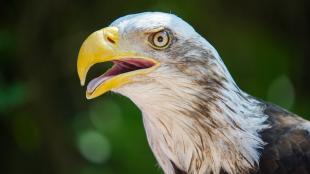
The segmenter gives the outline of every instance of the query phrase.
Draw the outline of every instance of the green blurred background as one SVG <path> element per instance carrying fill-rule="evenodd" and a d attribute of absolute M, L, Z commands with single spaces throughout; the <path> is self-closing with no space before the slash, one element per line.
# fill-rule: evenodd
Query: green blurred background
<path fill-rule="evenodd" d="M 187 21 L 216 47 L 237 82 L 242 89 L 255 96 L 273 102 L 298 114 L 310 118 L 310 70 L 309 37 L 310 33 L 309 20 L 310 16 L 309 0 L 273 0 L 241 1 L 221 0 L 196 1 L 176 0 L 171 1 L 159 0 L 117 0 L 109 1 L 97 0 L 93 1 L 71 0 L 35 0 L 23 1 L 19 0 L 5 1 L 1 0 L 0 5 L 0 131 L 1 164 L 0 173 L 7 174 L 88 174 L 161 173 L 148 146 L 145 135 L 139 110 L 127 98 L 110 93 L 90 101 L 85 100 L 85 88 L 80 87 L 76 71 L 76 58 L 81 43 L 90 33 L 104 27 L 117 18 L 127 14 L 145 11 L 160 11 L 174 13 Z M 103 72 L 106 66 L 101 66 L 99 70 L 90 72 L 92 77 Z"/>

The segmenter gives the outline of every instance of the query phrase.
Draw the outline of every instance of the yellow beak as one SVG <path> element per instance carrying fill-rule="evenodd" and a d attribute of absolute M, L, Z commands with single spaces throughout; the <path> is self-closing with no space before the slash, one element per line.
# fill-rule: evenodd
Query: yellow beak
<path fill-rule="evenodd" d="M 87 73 L 92 66 L 97 63 L 123 59 L 128 58 L 133 58 L 144 59 L 153 62 L 155 66 L 149 68 L 123 73 L 115 76 L 105 81 L 97 87 L 94 91 L 90 92 L 86 92 L 86 98 L 91 99 L 96 97 L 108 91 L 119 87 L 130 82 L 131 77 L 142 74 L 148 73 L 154 70 L 159 64 L 158 62 L 152 59 L 141 56 L 139 56 L 133 52 L 124 52 L 119 49 L 119 37 L 118 28 L 114 27 L 108 27 L 97 31 L 91 34 L 83 43 L 80 49 L 77 62 L 77 69 L 82 87 L 85 83 Z"/>

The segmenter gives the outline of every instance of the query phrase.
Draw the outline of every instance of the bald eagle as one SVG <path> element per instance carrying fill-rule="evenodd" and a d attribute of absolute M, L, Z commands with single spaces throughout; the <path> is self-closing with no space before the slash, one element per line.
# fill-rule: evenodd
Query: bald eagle
<path fill-rule="evenodd" d="M 132 100 L 141 111 L 149 145 L 164 173 L 169 174 L 214 174 L 225 173 L 230 174 L 269 173 L 285 174 L 294 173 L 303 174 L 310 173 L 310 122 L 277 106 L 255 98 L 241 90 L 234 81 L 216 50 L 207 40 L 202 37 L 187 23 L 175 15 L 158 12 L 146 12 L 122 17 L 116 20 L 109 26 L 93 33 L 84 41 L 79 52 L 77 63 L 78 74 L 82 85 L 84 85 L 88 70 L 95 64 L 108 61 L 113 62 L 113 66 L 102 75 L 90 81 L 87 86 L 86 95 L 88 100 L 99 96 L 108 91 L 112 91 L 125 96 Z"/>

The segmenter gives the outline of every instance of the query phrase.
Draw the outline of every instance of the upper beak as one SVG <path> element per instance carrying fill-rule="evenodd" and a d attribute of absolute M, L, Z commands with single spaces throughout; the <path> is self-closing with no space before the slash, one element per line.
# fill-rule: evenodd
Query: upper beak
<path fill-rule="evenodd" d="M 142 74 L 148 73 L 154 70 L 160 64 L 153 59 L 141 56 L 137 56 L 134 52 L 122 51 L 119 47 L 119 32 L 117 27 L 108 27 L 97 31 L 91 34 L 83 43 L 80 49 L 77 62 L 77 69 L 80 82 L 82 86 L 84 86 L 87 73 L 92 66 L 97 63 L 109 61 L 126 61 L 126 58 L 134 58 L 146 61 L 151 62 L 154 66 L 147 68 L 129 72 L 118 74 L 106 80 L 101 83 L 92 91 L 86 91 L 86 98 L 91 99 L 96 97 L 110 90 L 121 86 L 124 84 L 131 82 L 131 77 Z"/>
<path fill-rule="evenodd" d="M 108 27 L 97 31 L 91 34 L 83 43 L 80 49 L 78 57 L 77 65 L 77 69 L 81 85 L 83 86 L 85 83 L 86 76 L 88 71 L 90 67 L 97 63 L 111 60 L 115 55 L 117 53 L 118 41 L 119 38 L 118 33 L 118 28 L 114 27 Z"/>

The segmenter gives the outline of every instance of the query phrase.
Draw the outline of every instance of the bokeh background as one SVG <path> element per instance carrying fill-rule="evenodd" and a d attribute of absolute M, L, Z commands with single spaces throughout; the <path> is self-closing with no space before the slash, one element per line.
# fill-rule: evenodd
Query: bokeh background
<path fill-rule="evenodd" d="M 152 174 L 161 173 L 147 144 L 140 112 L 134 104 L 127 98 L 110 93 L 90 101 L 85 100 L 85 88 L 80 87 L 76 71 L 76 60 L 79 48 L 83 40 L 92 32 L 108 25 L 116 18 L 128 14 L 145 11 L 159 11 L 175 13 L 187 21 L 216 47 L 235 79 L 242 89 L 255 96 L 275 103 L 300 115 L 310 118 L 310 53 L 309 49 L 310 27 L 310 15 L 309 0 L 249 0 L 232 1 L 228 0 L 170 0 L 112 0 L 74 0 L 14 0 L 10 1 L 2 0 L 0 4 L 0 142 L 1 159 L 0 174 L 103 174 L 143 173 Z M 98 65 L 91 73 L 92 78 L 102 72 L 107 66 Z"/>

